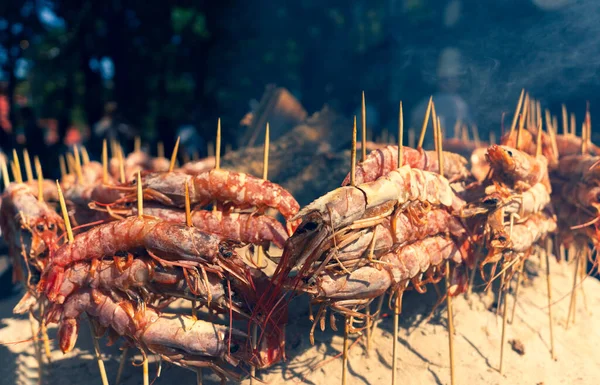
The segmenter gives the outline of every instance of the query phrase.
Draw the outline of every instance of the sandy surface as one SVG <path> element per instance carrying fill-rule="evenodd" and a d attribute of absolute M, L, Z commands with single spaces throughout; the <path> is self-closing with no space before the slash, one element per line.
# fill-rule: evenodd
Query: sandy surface
<path fill-rule="evenodd" d="M 549 334 L 545 275 L 538 276 L 539 266 L 536 260 L 528 264 L 531 278 L 521 286 L 514 323 L 507 327 L 503 375 L 498 372 L 502 319 L 489 309 L 494 301 L 492 296 L 479 293 L 472 296 L 470 301 L 462 297 L 454 300 L 455 320 L 456 384 L 525 384 L 529 385 L 574 384 L 598 384 L 597 371 L 600 366 L 600 327 L 596 318 L 600 303 L 600 281 L 588 278 L 584 283 L 586 310 L 580 290 L 575 325 L 564 330 L 572 281 L 572 267 L 551 263 L 554 301 L 564 298 L 553 307 L 556 360 L 551 359 L 549 351 Z M 441 305 L 429 320 L 425 320 L 437 298 L 432 286 L 427 294 L 406 293 L 399 334 L 398 363 L 398 384 L 450 384 L 445 308 Z M 299 383 L 303 381 L 308 384 L 341 384 L 341 359 L 330 359 L 342 350 L 342 333 L 331 331 L 328 322 L 326 332 L 315 331 L 315 345 L 311 346 L 308 338 L 310 326 L 306 301 L 300 297 L 294 304 L 295 312 L 287 329 L 287 362 L 260 372 L 262 380 L 270 384 Z M 0 303 L 0 384 L 36 384 L 38 373 L 33 346 L 30 342 L 5 344 L 31 338 L 31 331 L 28 317 L 12 317 L 12 309 L 18 297 Z M 366 357 L 363 341 L 354 344 L 349 353 L 348 384 L 386 384 L 391 382 L 392 350 L 392 319 L 387 314 L 374 334 L 370 354 Z M 45 384 L 101 384 L 97 367 L 92 355 L 90 332 L 83 321 L 77 348 L 69 354 L 62 355 L 53 340 L 52 363 L 44 365 L 43 378 Z M 163 365 L 160 378 L 154 384 L 195 384 L 195 373 L 170 365 Z M 100 342 L 110 383 L 114 383 L 119 357 L 118 347 L 105 347 L 105 340 Z M 127 364 L 122 383 L 137 384 L 142 382 L 142 367 Z M 510 347 L 509 340 L 517 340 L 524 345 L 525 354 L 521 356 Z M 205 370 L 204 384 L 218 383 L 218 379 Z M 151 377 L 156 374 L 157 364 L 150 364 Z M 508 304 L 510 313 L 514 299 L 510 295 Z M 342 330 L 342 318 L 338 316 L 337 325 Z M 56 330 L 51 328 L 49 337 L 54 338 Z"/>

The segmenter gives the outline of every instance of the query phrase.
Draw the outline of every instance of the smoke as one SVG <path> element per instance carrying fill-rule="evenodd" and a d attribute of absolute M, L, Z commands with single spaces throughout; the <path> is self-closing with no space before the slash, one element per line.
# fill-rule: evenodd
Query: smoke
<path fill-rule="evenodd" d="M 482 25 L 475 33 L 471 33 L 457 44 L 464 55 L 469 77 L 465 96 L 481 125 L 497 129 L 503 110 L 511 114 L 521 89 L 525 89 L 547 106 L 571 99 L 580 99 L 581 95 L 596 94 L 600 84 L 600 2 L 593 0 L 571 1 L 568 6 L 550 12 L 532 8 L 525 13 L 515 5 L 513 17 L 506 18 L 489 15 L 479 15 L 483 20 L 472 19 L 477 15 L 470 15 L 469 19 L 475 26 Z"/>

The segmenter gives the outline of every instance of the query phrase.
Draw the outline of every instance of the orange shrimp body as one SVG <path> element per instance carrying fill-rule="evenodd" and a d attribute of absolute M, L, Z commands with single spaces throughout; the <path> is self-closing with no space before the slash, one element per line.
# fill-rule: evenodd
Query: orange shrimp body
<path fill-rule="evenodd" d="M 541 182 L 551 191 L 548 175 L 547 161 L 545 157 L 534 157 L 522 151 L 507 146 L 493 145 L 488 148 L 488 158 L 490 165 L 494 171 L 494 179 L 498 180 L 508 185 L 518 191 L 526 191 L 534 185 Z"/>
<path fill-rule="evenodd" d="M 355 183 L 358 184 L 374 181 L 379 178 L 386 175 L 391 171 L 397 169 L 398 159 L 398 146 L 386 146 L 386 147 L 372 151 L 363 162 L 356 166 Z M 435 173 L 439 173 L 438 157 L 435 151 L 416 150 L 408 147 L 404 147 L 403 152 L 403 165 L 408 165 L 412 168 L 428 171 Z M 466 167 L 467 161 L 463 156 L 450 152 L 444 152 L 444 176 L 451 182 L 463 180 L 469 177 L 470 173 Z M 350 174 L 348 174 L 342 183 L 342 187 L 350 184 Z"/>
<path fill-rule="evenodd" d="M 220 237 L 203 232 L 195 228 L 167 222 L 152 217 L 130 217 L 123 220 L 97 226 L 86 232 L 77 235 L 72 243 L 65 244 L 50 256 L 50 263 L 46 268 L 40 284 L 41 289 L 45 291 L 49 299 L 53 302 L 64 278 L 64 268 L 70 264 L 77 262 L 98 260 L 106 256 L 112 256 L 121 251 L 126 251 L 137 248 L 144 248 L 157 256 L 168 260 L 189 261 L 200 264 L 215 260 L 218 255 L 231 255 L 227 245 L 222 243 Z"/>

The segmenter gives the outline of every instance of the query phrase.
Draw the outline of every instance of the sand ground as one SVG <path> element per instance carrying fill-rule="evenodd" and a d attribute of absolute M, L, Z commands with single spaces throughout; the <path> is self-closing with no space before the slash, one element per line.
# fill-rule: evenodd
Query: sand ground
<path fill-rule="evenodd" d="M 550 359 L 546 280 L 537 260 L 527 264 L 529 279 L 521 286 L 513 324 L 507 326 L 503 374 L 498 373 L 502 320 L 493 310 L 494 296 L 477 292 L 468 300 L 461 296 L 454 301 L 455 328 L 456 384 L 590 385 L 598 383 L 597 373 L 600 366 L 600 326 L 595 318 L 600 308 L 600 281 L 593 279 L 584 280 L 585 301 L 579 290 L 575 325 L 565 328 L 570 289 L 572 285 L 572 267 L 552 262 L 552 297 L 557 303 L 552 307 L 556 359 Z M 432 287 L 427 294 L 406 293 L 400 325 L 398 356 L 398 384 L 450 384 L 445 306 L 441 306 L 426 320 L 437 297 Z M 324 333 L 317 328 L 314 347 L 309 342 L 310 323 L 305 299 L 300 298 L 293 305 L 294 312 L 287 327 L 287 362 L 258 373 L 267 384 L 301 383 L 314 384 L 341 384 L 341 359 L 330 359 L 341 352 L 343 341 L 342 333 L 332 331 L 328 324 Z M 32 342 L 6 344 L 31 338 L 31 329 L 28 317 L 14 317 L 11 312 L 19 297 L 0 302 L 0 384 L 37 384 L 38 371 Z M 392 320 L 388 310 L 374 334 L 369 356 L 365 354 L 363 339 L 353 345 L 349 353 L 348 384 L 391 384 L 392 352 Z M 82 322 L 77 348 L 64 356 L 58 349 L 56 341 L 52 340 L 52 363 L 43 365 L 43 384 L 101 384 L 93 356 L 90 333 L 86 322 Z M 195 384 L 195 373 L 175 366 L 163 364 L 161 374 L 153 384 Z M 117 346 L 105 347 L 105 340 L 100 342 L 110 383 L 114 383 L 120 354 Z M 122 383 L 128 385 L 142 383 L 142 368 L 129 363 L 125 369 Z M 524 346 L 524 355 L 519 355 L 508 342 L 512 340 L 518 340 Z M 218 378 L 204 370 L 204 384 L 218 383 Z M 150 365 L 151 381 L 156 373 L 157 364 Z M 55 339 L 57 329 L 51 328 L 49 337 Z M 337 316 L 337 324 L 341 331 L 343 325 L 342 318 Z M 514 300 L 510 295 L 508 304 L 509 314 Z"/>

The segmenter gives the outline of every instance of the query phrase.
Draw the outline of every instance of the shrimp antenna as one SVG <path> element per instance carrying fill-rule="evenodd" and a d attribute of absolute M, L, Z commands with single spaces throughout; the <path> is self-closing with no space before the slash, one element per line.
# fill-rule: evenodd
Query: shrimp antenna
<path fill-rule="evenodd" d="M 366 130 L 367 132 L 366 123 L 366 112 L 365 93 L 366 92 L 362 91 L 362 104 L 361 108 L 362 130 L 362 143 L 361 141 L 362 147 L 361 146 L 362 153 L 362 161 L 363 163 L 366 159 Z"/>
<path fill-rule="evenodd" d="M 38 157 L 36 155 L 34 158 L 34 162 L 37 176 L 38 188 L 38 199 L 39 203 L 44 201 L 43 192 L 43 177 L 41 164 Z"/>
<path fill-rule="evenodd" d="M 24 163 L 27 179 L 28 183 L 29 182 L 33 181 L 33 174 L 32 170 L 30 157 L 27 149 L 25 148 L 23 151 L 23 155 Z"/>
<path fill-rule="evenodd" d="M 68 243 L 71 244 L 74 242 L 73 232 L 67 210 L 63 193 L 58 180 L 56 182 L 59 199 L 62 214 L 67 234 Z"/>
<path fill-rule="evenodd" d="M 79 149 L 78 148 L 75 144 L 74 149 L 75 169 L 78 181 L 78 183 L 82 184 L 83 182 L 83 178 L 81 165 Z"/>
<path fill-rule="evenodd" d="M 537 123 L 537 135 L 536 152 L 536 156 L 538 157 L 542 155 L 542 123 L 540 118 Z"/>
<path fill-rule="evenodd" d="M 215 169 L 220 169 L 221 148 L 221 120 L 222 119 L 218 118 L 217 131 L 216 137 L 215 156 Z"/>
<path fill-rule="evenodd" d="M 18 155 L 15 149 L 13 149 L 13 159 L 14 165 L 13 172 L 16 182 L 21 183 L 23 183 L 20 164 L 19 160 Z"/>
<path fill-rule="evenodd" d="M 7 168 L 6 160 L 6 156 L 0 156 L 0 166 L 5 189 L 7 188 L 10 183 L 10 180 Z"/>
<path fill-rule="evenodd" d="M 138 171 L 137 176 L 137 204 L 138 216 L 140 219 L 143 215 L 143 195 L 141 177 L 141 173 L 142 172 Z M 187 188 L 187 183 L 186 186 Z"/>
<path fill-rule="evenodd" d="M 103 140 L 102 155 L 103 176 L 103 184 L 108 184 L 108 179 L 109 181 L 108 174 L 108 158 L 107 143 L 106 139 Z"/>
<path fill-rule="evenodd" d="M 170 163 L 169 172 L 171 172 L 174 170 L 177 157 L 178 153 L 179 145 L 180 141 L 180 137 L 178 137 L 172 154 L 171 157 Z"/>
<path fill-rule="evenodd" d="M 162 158 L 164 158 L 165 153 L 164 152 L 164 143 L 161 141 L 160 140 L 157 144 L 157 157 Z"/>
<path fill-rule="evenodd" d="M 67 170 L 66 163 L 65 159 L 63 155 L 60 155 L 59 158 L 59 164 L 61 175 L 61 177 L 65 177 L 63 176 L 67 175 Z"/>
<path fill-rule="evenodd" d="M 139 135 L 137 136 L 135 136 L 134 143 L 134 152 L 140 152 L 141 150 L 141 139 Z"/>
<path fill-rule="evenodd" d="M 403 109 L 403 105 L 402 101 L 400 101 L 399 106 L 399 111 L 398 134 L 398 160 L 397 165 L 399 169 L 402 166 L 403 162 L 403 142 L 404 128 Z"/>
<path fill-rule="evenodd" d="M 562 115 L 563 131 L 563 135 L 565 135 L 569 134 L 568 117 L 567 109 L 565 104 L 563 104 L 561 105 L 562 111 Z"/>
<path fill-rule="evenodd" d="M 424 141 L 425 135 L 429 121 L 430 116 L 432 108 L 432 104 L 433 102 L 432 97 L 431 95 L 429 100 L 428 105 L 423 123 L 417 147 L 417 149 L 421 149 Z"/>
<path fill-rule="evenodd" d="M 523 90 L 522 88 L 520 95 L 515 112 L 511 125 L 509 136 L 513 133 L 516 127 L 517 121 L 519 117 L 519 113 L 520 113 L 522 107 L 523 99 L 525 92 L 524 88 Z"/>
<path fill-rule="evenodd" d="M 351 155 L 351 185 L 353 186 L 355 185 L 356 169 L 356 139 L 357 129 L 356 120 L 356 116 L 354 116 L 353 129 L 352 134 Z"/>
<path fill-rule="evenodd" d="M 125 177 L 124 162 L 122 149 L 118 146 L 117 145 L 116 150 L 119 165 L 120 181 L 121 183 L 125 183 Z"/>
<path fill-rule="evenodd" d="M 87 150 L 85 146 L 82 146 L 81 149 L 81 153 L 83 165 L 88 165 L 86 164 L 90 163 L 90 158 Z"/>
<path fill-rule="evenodd" d="M 575 136 L 577 136 L 576 129 L 576 118 L 574 113 L 571 113 L 570 116 L 570 122 L 571 134 Z"/>

